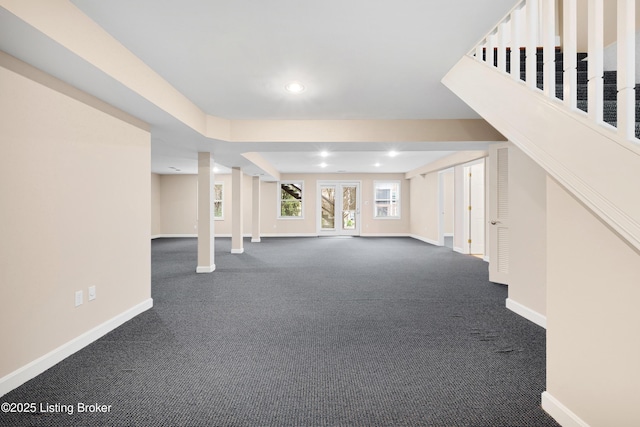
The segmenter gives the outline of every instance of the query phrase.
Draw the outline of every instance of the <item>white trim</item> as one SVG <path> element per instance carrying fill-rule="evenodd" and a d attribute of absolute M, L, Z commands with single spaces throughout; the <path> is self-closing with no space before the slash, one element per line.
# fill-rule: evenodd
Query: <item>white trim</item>
<path fill-rule="evenodd" d="M 409 237 L 435 246 L 444 246 L 439 242 L 435 240 L 431 239 L 416 235 L 411 234 Z"/>
<path fill-rule="evenodd" d="M 318 237 L 318 233 L 287 233 L 275 234 L 262 233 L 261 237 Z"/>
<path fill-rule="evenodd" d="M 444 233 L 443 236 L 446 237 L 454 237 L 454 233 Z"/>
<path fill-rule="evenodd" d="M 362 237 L 413 237 L 408 233 L 366 233 L 359 235 Z"/>
<path fill-rule="evenodd" d="M 214 237 L 217 238 L 231 238 L 232 236 L 232 234 L 215 234 Z M 247 238 L 252 237 L 251 233 L 244 233 L 243 236 L 243 238 Z"/>
<path fill-rule="evenodd" d="M 196 270 L 196 273 L 210 273 L 214 271 L 216 267 L 214 263 L 213 265 L 209 266 L 198 266 Z"/>
<path fill-rule="evenodd" d="M 161 235 L 156 235 L 155 239 L 156 238 L 196 238 L 199 236 L 196 234 L 159 234 Z"/>
<path fill-rule="evenodd" d="M 257 238 L 252 238 L 251 241 L 253 243 L 259 243 L 261 242 L 261 238 L 259 237 Z"/>
<path fill-rule="evenodd" d="M 241 249 L 231 249 L 231 254 L 243 254 L 244 252 L 244 248 L 239 248 Z"/>
<path fill-rule="evenodd" d="M 550 394 L 550 393 L 546 391 L 542 393 L 542 408 L 550 415 L 561 425 L 564 427 L 589 427 L 589 425 Z"/>
<path fill-rule="evenodd" d="M 464 248 L 457 247 L 455 246 L 451 249 L 453 249 L 453 251 L 458 253 L 468 255 L 469 253 L 467 250 L 466 252 Z"/>
<path fill-rule="evenodd" d="M 151 235 L 151 240 L 158 239 L 156 238 L 160 238 L 163 236 L 160 234 L 156 235 Z"/>
<path fill-rule="evenodd" d="M 488 264 L 490 261 L 489 255 L 487 255 L 486 253 L 483 257 L 483 261 L 487 262 Z"/>
<path fill-rule="evenodd" d="M 90 330 L 80 335 L 39 358 L 16 370 L 0 379 L 0 397 L 37 376 L 48 369 L 97 340 L 111 331 L 145 311 L 153 307 L 153 300 L 150 298 L 123 312 Z"/>
<path fill-rule="evenodd" d="M 506 308 L 512 311 L 530 321 L 546 329 L 546 316 L 543 315 L 513 300 L 514 299 L 506 298 Z"/>

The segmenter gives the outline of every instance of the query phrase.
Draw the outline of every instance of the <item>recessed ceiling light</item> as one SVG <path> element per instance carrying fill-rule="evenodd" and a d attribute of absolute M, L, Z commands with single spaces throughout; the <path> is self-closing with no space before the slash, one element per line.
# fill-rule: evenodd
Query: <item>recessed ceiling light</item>
<path fill-rule="evenodd" d="M 219 168 L 218 167 L 214 167 L 213 170 L 214 173 L 218 173 L 219 172 Z"/>
<path fill-rule="evenodd" d="M 296 94 L 303 92 L 305 90 L 305 86 L 301 83 L 298 81 L 293 81 L 289 83 L 285 86 L 286 90 L 291 93 Z"/>
<path fill-rule="evenodd" d="M 389 150 L 388 156 L 390 157 L 394 157 L 398 155 L 399 153 L 396 151 L 392 151 L 394 150 L 390 151 Z"/>
<path fill-rule="evenodd" d="M 320 156 L 322 157 L 326 157 L 325 158 L 329 156 L 329 153 L 326 151 L 322 151 L 321 153 L 320 151 Z"/>
<path fill-rule="evenodd" d="M 327 166 L 327 164 L 323 162 L 323 164 L 322 162 L 319 166 L 322 168 L 326 168 Z"/>
<path fill-rule="evenodd" d="M 380 163 L 377 163 L 373 166 L 378 167 L 382 166 L 381 165 Z"/>

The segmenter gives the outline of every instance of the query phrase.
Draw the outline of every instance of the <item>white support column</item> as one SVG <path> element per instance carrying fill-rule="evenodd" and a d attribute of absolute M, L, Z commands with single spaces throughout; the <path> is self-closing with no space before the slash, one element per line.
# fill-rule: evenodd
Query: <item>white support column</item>
<path fill-rule="evenodd" d="M 556 79 L 555 72 L 556 68 L 555 59 L 556 54 L 555 49 L 555 0 L 542 0 L 542 22 L 543 60 L 544 64 L 543 69 L 543 76 L 544 92 L 546 96 L 552 99 L 556 97 Z"/>
<path fill-rule="evenodd" d="M 563 90 L 563 101 L 566 107 L 572 110 L 577 110 L 577 15 L 577 0 L 563 0 Z"/>
<path fill-rule="evenodd" d="M 588 117 L 599 124 L 603 119 L 603 32 L 604 28 L 603 19 L 603 0 L 588 0 Z"/>
<path fill-rule="evenodd" d="M 512 12 L 510 21 L 511 25 L 511 43 L 510 41 L 511 49 L 510 59 L 511 69 L 511 75 L 514 80 L 520 81 L 521 67 L 521 52 L 520 48 L 522 45 L 522 41 L 521 32 L 523 28 L 522 19 L 522 9 L 516 9 Z"/>
<path fill-rule="evenodd" d="M 232 170 L 232 237 L 231 254 L 240 254 L 244 253 L 243 240 L 243 209 L 242 196 L 243 182 L 242 184 L 243 174 L 241 167 L 233 167 Z"/>
<path fill-rule="evenodd" d="M 625 138 L 630 140 L 635 139 L 635 121 L 636 123 L 635 111 L 635 0 L 618 0 L 617 19 L 617 63 L 618 67 L 617 74 L 617 88 L 618 92 L 617 105 L 617 123 L 618 133 Z"/>
<path fill-rule="evenodd" d="M 497 52 L 497 66 L 500 72 L 506 73 L 506 62 L 507 40 L 506 41 L 507 33 L 507 22 L 503 22 L 498 25 L 497 32 L 497 43 L 498 47 Z"/>
<path fill-rule="evenodd" d="M 214 161 L 211 153 L 207 152 L 198 152 L 198 206 L 197 208 L 198 216 L 197 268 L 196 273 L 212 273 L 215 269 L 214 241 L 214 219 L 213 206 L 214 184 L 214 175 L 213 171 Z"/>
<path fill-rule="evenodd" d="M 259 175 L 252 178 L 252 237 L 251 242 L 261 242 L 260 219 L 260 202 L 261 196 L 260 191 L 261 183 Z"/>
<path fill-rule="evenodd" d="M 526 85 L 534 90 L 537 86 L 537 59 L 538 29 L 539 27 L 538 0 L 528 0 L 526 4 L 527 17 L 526 64 Z"/>

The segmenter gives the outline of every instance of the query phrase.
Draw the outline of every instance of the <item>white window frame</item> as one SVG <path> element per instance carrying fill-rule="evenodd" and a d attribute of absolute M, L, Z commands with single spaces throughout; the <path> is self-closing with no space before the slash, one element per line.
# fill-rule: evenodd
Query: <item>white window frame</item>
<path fill-rule="evenodd" d="M 376 180 L 373 184 L 373 218 L 381 220 L 396 220 L 401 219 L 401 205 L 402 183 L 400 180 Z M 379 216 L 377 209 L 377 189 L 380 184 L 393 184 L 398 186 L 398 191 L 396 199 L 397 209 L 397 215 Z"/>
<path fill-rule="evenodd" d="M 219 181 L 221 182 L 214 182 L 213 202 L 214 220 L 216 221 L 220 221 L 224 220 L 224 209 L 225 205 L 224 201 L 225 189 L 224 182 Z M 216 216 L 215 213 L 215 202 L 220 202 L 221 204 L 221 216 Z M 215 186 L 217 186 L 220 185 L 221 187 L 221 199 L 219 199 L 219 200 L 214 197 L 216 197 Z"/>
<path fill-rule="evenodd" d="M 304 219 L 304 202 L 305 198 L 304 181 L 298 180 L 291 180 L 289 181 L 279 181 L 278 183 L 276 195 L 277 199 L 276 207 L 277 209 L 277 218 L 285 220 L 295 220 Z M 281 196 L 282 186 L 284 184 L 288 184 L 295 185 L 300 187 L 301 195 L 301 211 L 300 216 L 282 216 L 282 202 L 283 200 Z"/>

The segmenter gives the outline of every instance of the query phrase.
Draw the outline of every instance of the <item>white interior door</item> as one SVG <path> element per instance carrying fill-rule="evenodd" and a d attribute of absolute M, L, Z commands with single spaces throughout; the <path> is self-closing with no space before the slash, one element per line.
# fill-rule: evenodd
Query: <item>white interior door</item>
<path fill-rule="evenodd" d="M 509 208 L 508 185 L 508 144 L 495 144 L 490 147 L 489 176 L 489 256 L 489 280 L 496 283 L 508 284 L 509 270 Z"/>
<path fill-rule="evenodd" d="M 319 220 L 318 227 L 318 234 L 321 236 L 341 235 L 348 236 L 360 235 L 360 184 L 357 182 L 330 182 L 326 181 L 318 183 L 318 191 L 319 199 L 318 203 L 319 209 L 318 216 Z"/>

